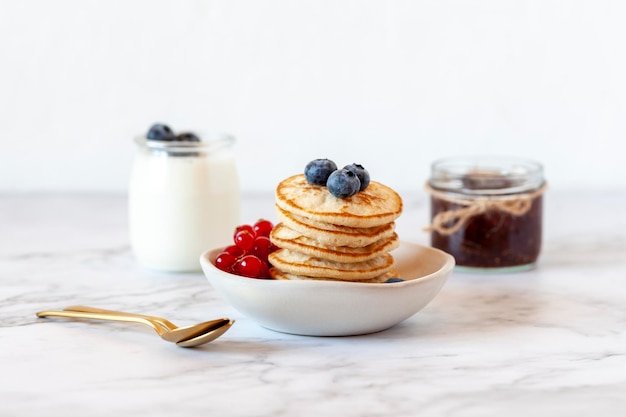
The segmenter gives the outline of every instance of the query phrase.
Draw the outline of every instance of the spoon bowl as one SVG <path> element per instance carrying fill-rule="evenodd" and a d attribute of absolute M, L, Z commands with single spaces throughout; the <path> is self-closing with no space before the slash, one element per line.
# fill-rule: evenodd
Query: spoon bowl
<path fill-rule="evenodd" d="M 229 320 L 228 323 L 222 325 L 214 329 L 187 339 L 176 342 L 176 345 L 182 347 L 192 347 L 197 346 L 208 343 L 224 334 L 232 325 L 234 322 L 234 320 Z"/>

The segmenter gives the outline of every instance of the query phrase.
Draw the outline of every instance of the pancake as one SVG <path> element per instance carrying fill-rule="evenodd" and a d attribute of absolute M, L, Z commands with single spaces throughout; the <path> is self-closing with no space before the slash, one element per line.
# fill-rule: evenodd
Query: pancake
<path fill-rule="evenodd" d="M 372 180 L 366 189 L 346 198 L 338 198 L 332 195 L 326 187 L 309 184 L 303 174 L 297 174 L 286 179 L 279 183 L 276 189 L 276 203 L 283 211 L 318 222 L 328 224 L 361 228 L 370 228 L 389 224 L 399 217 L 402 211 L 402 199 L 393 189 Z"/>
<path fill-rule="evenodd" d="M 317 240 L 287 227 L 282 222 L 275 226 L 269 237 L 274 245 L 281 248 L 299 252 L 310 256 L 338 262 L 348 263 L 361 262 L 377 257 L 394 249 L 399 246 L 399 240 L 397 234 L 393 233 L 391 237 L 381 239 L 371 244 L 361 247 L 337 246 L 329 246 L 320 244 Z"/>
<path fill-rule="evenodd" d="M 322 245 L 333 246 L 364 247 L 381 240 L 390 238 L 394 235 L 395 223 L 390 223 L 379 226 L 368 228 L 358 228 L 343 226 L 338 226 L 331 224 L 324 224 L 320 222 L 311 223 L 310 220 L 286 211 L 277 205 L 275 210 L 280 221 L 289 228 L 298 232 L 317 241 Z"/>
<path fill-rule="evenodd" d="M 327 278 L 323 278 L 304 276 L 287 273 L 282 272 L 276 268 L 270 268 L 270 275 L 272 279 L 281 280 L 314 280 L 321 281 L 319 280 L 334 281 L 343 281 L 338 279 Z M 352 280 L 348 282 L 374 283 L 383 283 L 391 278 L 397 277 L 399 275 L 395 269 L 386 273 L 371 279 L 357 280 Z"/>
<path fill-rule="evenodd" d="M 269 254 L 269 260 L 272 265 L 284 273 L 321 278 L 331 278 L 352 281 L 356 280 L 371 279 L 391 271 L 395 265 L 393 258 L 388 252 L 375 258 L 363 262 L 349 263 L 336 262 L 309 256 L 305 254 L 287 249 L 280 249 Z"/>

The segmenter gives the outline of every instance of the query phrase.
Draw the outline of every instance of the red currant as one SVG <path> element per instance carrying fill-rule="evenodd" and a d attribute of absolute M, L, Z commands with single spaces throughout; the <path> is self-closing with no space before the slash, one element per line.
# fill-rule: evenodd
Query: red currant
<path fill-rule="evenodd" d="M 235 264 L 234 268 L 234 272 L 239 275 L 252 278 L 256 278 L 261 270 L 263 263 L 260 259 L 253 255 L 245 255 L 239 262 Z"/>
<path fill-rule="evenodd" d="M 223 271 L 230 272 L 237 259 L 231 254 L 227 252 L 222 252 L 218 254 L 215 260 L 215 266 L 219 269 Z"/>
<path fill-rule="evenodd" d="M 259 257 L 262 261 L 267 262 L 268 256 L 271 251 L 272 244 L 269 238 L 264 236 L 260 236 L 255 239 L 253 250 L 252 252 L 255 256 Z"/>
<path fill-rule="evenodd" d="M 252 234 L 252 235 L 256 237 L 256 234 L 254 230 L 253 226 L 252 226 L 248 224 L 245 224 L 237 226 L 233 235 L 234 236 L 238 235 L 236 234 L 238 233 L 245 230 Z"/>
<path fill-rule="evenodd" d="M 234 242 L 236 246 L 240 248 L 246 252 L 250 250 L 254 247 L 255 236 L 247 230 L 241 230 L 235 234 L 234 238 Z"/>
<path fill-rule="evenodd" d="M 271 266 L 268 261 L 268 255 L 277 249 L 270 241 L 269 236 L 274 227 L 271 221 L 260 219 L 252 225 L 248 224 L 244 224 L 237 226 L 233 235 L 234 245 L 226 247 L 222 253 L 220 253 L 216 259 L 216 266 L 221 269 L 239 275 L 254 278 L 261 278 L 266 279 L 270 278 L 269 269 Z"/>
<path fill-rule="evenodd" d="M 270 233 L 271 232 L 273 228 L 273 224 L 269 221 L 264 219 L 260 219 L 253 225 L 253 229 L 257 237 L 258 236 L 262 236 L 269 237 Z"/>
<path fill-rule="evenodd" d="M 264 262 L 262 262 L 260 270 L 257 276 L 257 278 L 264 279 L 269 279 L 270 277 L 268 264 Z"/>
<path fill-rule="evenodd" d="M 224 251 L 230 254 L 236 258 L 238 258 L 245 254 L 244 250 L 239 247 L 235 245 L 232 245 L 225 248 Z"/>
<path fill-rule="evenodd" d="M 272 253 L 279 249 L 280 248 L 273 244 L 270 246 L 269 253 Z"/>

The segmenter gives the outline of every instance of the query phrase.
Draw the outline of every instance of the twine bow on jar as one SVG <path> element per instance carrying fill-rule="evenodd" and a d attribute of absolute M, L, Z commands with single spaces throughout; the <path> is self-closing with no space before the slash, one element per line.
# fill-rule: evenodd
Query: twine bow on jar
<path fill-rule="evenodd" d="M 492 210 L 498 210 L 516 216 L 521 216 L 527 213 L 531 208 L 533 203 L 533 199 L 541 195 L 548 188 L 546 183 L 531 193 L 518 194 L 505 196 L 487 196 L 477 197 L 473 199 L 467 199 L 451 197 L 448 193 L 441 192 L 433 188 L 428 184 L 425 185 L 425 189 L 431 196 L 441 200 L 455 204 L 463 207 L 440 212 L 434 216 L 429 226 L 423 229 L 427 232 L 436 232 L 445 236 L 451 235 L 460 229 L 473 217 Z"/>

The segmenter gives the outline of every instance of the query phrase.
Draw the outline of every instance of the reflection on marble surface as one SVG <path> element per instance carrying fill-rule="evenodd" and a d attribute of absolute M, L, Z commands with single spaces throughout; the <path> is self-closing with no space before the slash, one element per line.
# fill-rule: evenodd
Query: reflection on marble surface
<path fill-rule="evenodd" d="M 475 275 L 454 273 L 437 298 L 421 312 L 389 330 L 366 336 L 330 338 L 304 337 L 274 332 L 260 327 L 225 303 L 213 290 L 201 274 L 167 274 L 139 269 L 129 252 L 124 197 L 92 195 L 16 195 L 0 197 L 0 370 L 0 416 L 142 415 L 291 416 L 303 415 L 387 416 L 436 415 L 452 416 L 519 415 L 620 415 L 626 403 L 626 194 L 549 192 L 546 199 L 544 249 L 537 270 L 507 275 Z M 181 349 L 160 340 L 151 329 L 132 324 L 36 319 L 35 311 L 79 304 L 164 316 L 181 325 L 224 316 L 238 320 L 230 331 L 214 342 L 196 349 Z M 422 194 L 404 194 L 406 209 L 396 228 L 402 239 L 424 244 L 429 240 L 420 230 L 426 224 L 427 208 Z M 250 196 L 245 199 L 243 219 L 250 222 L 260 217 L 274 218 L 271 196 Z"/>

